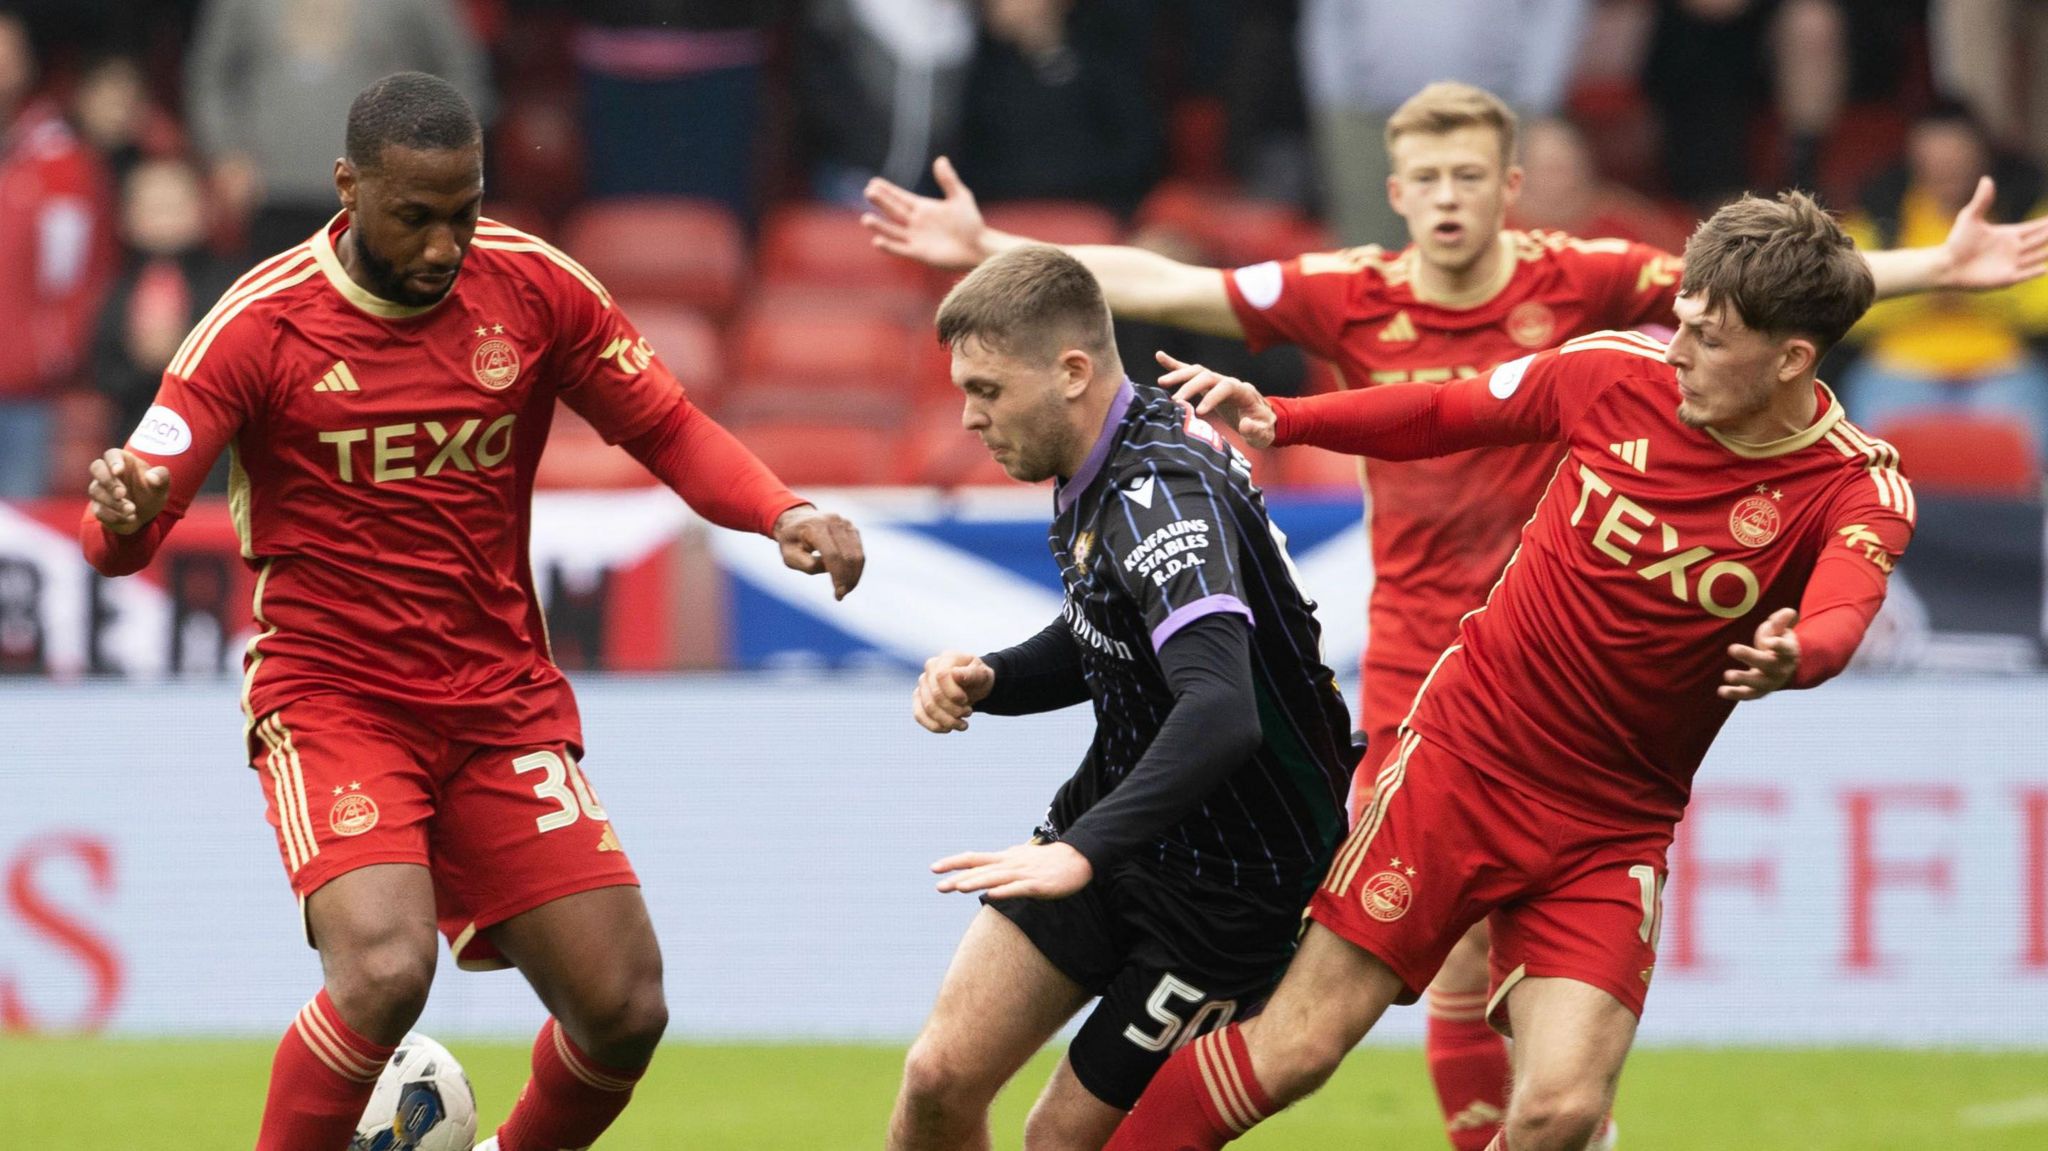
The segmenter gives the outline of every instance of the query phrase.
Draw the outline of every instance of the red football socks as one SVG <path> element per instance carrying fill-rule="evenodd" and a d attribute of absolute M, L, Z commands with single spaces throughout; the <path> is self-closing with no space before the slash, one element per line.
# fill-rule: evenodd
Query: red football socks
<path fill-rule="evenodd" d="M 395 1048 L 376 1044 L 360 1036 L 342 1020 L 324 988 L 302 1010 L 284 1036 L 275 1055 L 256 1151 L 346 1151 L 378 1077 Z"/>
<path fill-rule="evenodd" d="M 594 1143 L 624 1109 L 645 1068 L 626 1070 L 606 1067 L 593 1061 L 575 1045 L 552 1017 L 542 1026 L 532 1053 L 532 1075 L 498 1134 L 500 1151 L 562 1151 L 585 1148 Z"/>
<path fill-rule="evenodd" d="M 1216 1151 L 1268 1116 L 1274 1108 L 1254 1076 L 1248 1049 L 1239 1026 L 1233 1024 L 1187 1043 L 1164 1064 L 1103 1151 Z"/>
<path fill-rule="evenodd" d="M 1506 1043 L 1485 1021 L 1486 992 L 1444 993 L 1432 988 L 1429 992 L 1425 1052 L 1446 1125 L 1446 1135 L 1455 1151 L 1485 1151 L 1505 1118 L 1510 1069 Z"/>

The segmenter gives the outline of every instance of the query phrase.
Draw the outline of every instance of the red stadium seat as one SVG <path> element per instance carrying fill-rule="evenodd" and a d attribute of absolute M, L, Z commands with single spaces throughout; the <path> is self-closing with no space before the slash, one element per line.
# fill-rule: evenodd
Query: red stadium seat
<path fill-rule="evenodd" d="M 879 485 L 894 482 L 899 454 L 899 438 L 895 429 L 811 420 L 765 420 L 734 423 L 733 432 L 786 483 L 794 487 L 841 485 Z"/>
<path fill-rule="evenodd" d="M 915 357 L 912 374 L 917 403 L 921 405 L 945 407 L 957 411 L 963 396 L 951 381 L 951 350 L 938 342 L 929 326 L 915 341 Z"/>
<path fill-rule="evenodd" d="M 709 202 L 667 197 L 641 197 L 593 202 L 576 210 L 566 221 L 561 243 L 568 253 L 587 266 L 615 296 L 653 300 L 703 310 L 715 316 L 726 316 L 734 307 L 748 266 L 740 222 L 725 207 Z"/>
<path fill-rule="evenodd" d="M 1336 238 L 1321 225 L 1291 205 L 1240 196 L 1183 182 L 1166 182 L 1153 192 L 1141 207 L 1137 217 L 1144 227 L 1166 229 L 1192 242 L 1221 264 L 1235 266 L 1291 257 L 1306 251 L 1328 250 L 1337 246 Z"/>
<path fill-rule="evenodd" d="M 2031 429 L 2018 419 L 1937 411 L 1903 414 L 1871 430 L 1899 450 L 1902 472 L 1919 488 L 1931 491 L 2031 497 L 2041 493 L 2042 473 Z"/>
<path fill-rule="evenodd" d="M 660 482 L 624 449 L 605 443 L 600 433 L 565 405 L 557 404 L 547 446 L 541 458 L 535 479 L 536 487 L 544 489 L 620 489 L 652 486 Z"/>
<path fill-rule="evenodd" d="M 909 433 L 907 449 L 903 454 L 904 470 L 896 477 L 903 483 L 944 487 L 979 486 L 997 486 L 1015 483 L 992 458 L 977 436 L 963 428 L 959 408 L 934 404 L 926 407 Z"/>
<path fill-rule="evenodd" d="M 854 424 L 870 427 L 893 427 L 903 420 L 909 403 L 895 381 L 802 377 L 740 377 L 735 378 L 719 390 L 717 412 L 721 420 L 747 422 L 809 421 Z"/>
<path fill-rule="evenodd" d="M 795 283 L 826 289 L 877 290 L 918 294 L 923 281 L 923 268 L 915 263 L 890 256 L 875 248 L 857 213 L 841 207 L 805 202 L 785 204 L 772 212 L 763 227 L 758 253 L 759 274 L 768 283 Z"/>
<path fill-rule="evenodd" d="M 926 285 L 926 277 L 934 270 L 917 267 L 908 283 L 856 286 L 823 284 L 796 280 L 756 281 L 747 288 L 743 307 L 750 311 L 823 310 L 843 312 L 851 310 L 886 316 L 906 325 L 930 327 L 936 311 L 935 289 Z"/>
<path fill-rule="evenodd" d="M 720 332 L 708 317 L 699 311 L 662 304 L 620 300 L 619 305 L 661 360 L 692 395 L 692 400 L 702 406 L 720 390 L 725 374 Z"/>
<path fill-rule="evenodd" d="M 1123 230 L 1115 215 L 1100 207 L 1083 201 L 1014 201 L 983 206 L 985 223 L 997 230 L 1019 234 L 1045 242 L 1065 245 L 1080 244 L 1116 244 L 1122 242 Z"/>
<path fill-rule="evenodd" d="M 732 336 L 734 368 L 745 376 L 786 380 L 793 383 L 835 388 L 850 383 L 908 394 L 915 357 L 916 330 L 891 314 L 865 311 L 857 305 L 754 308 L 746 313 Z"/>

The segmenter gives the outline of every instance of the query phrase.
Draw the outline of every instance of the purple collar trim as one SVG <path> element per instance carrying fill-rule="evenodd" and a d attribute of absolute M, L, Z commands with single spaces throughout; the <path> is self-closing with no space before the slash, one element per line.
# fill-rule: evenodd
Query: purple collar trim
<path fill-rule="evenodd" d="M 1074 476 L 1061 482 L 1056 489 L 1056 508 L 1059 513 L 1068 510 L 1099 474 L 1106 460 L 1119 428 L 1135 398 L 1134 386 L 1126 376 L 1122 381 L 1105 417 L 1103 427 L 1090 453 Z"/>

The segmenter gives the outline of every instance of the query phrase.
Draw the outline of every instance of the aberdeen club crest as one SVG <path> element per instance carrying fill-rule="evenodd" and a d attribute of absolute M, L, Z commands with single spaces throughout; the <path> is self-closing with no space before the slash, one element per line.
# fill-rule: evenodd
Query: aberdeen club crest
<path fill-rule="evenodd" d="M 1737 502 L 1730 514 L 1729 529 L 1734 539 L 1743 546 L 1754 548 L 1769 544 L 1778 535 L 1781 525 L 1781 517 L 1775 501 L 1778 494 L 1760 484 L 1757 493 L 1748 496 Z"/>
<path fill-rule="evenodd" d="M 1367 914 L 1381 922 L 1392 922 L 1406 915 L 1413 901 L 1413 889 L 1407 878 L 1396 870 L 1385 870 L 1372 875 L 1364 884 L 1360 894 L 1361 903 Z"/>
<path fill-rule="evenodd" d="M 380 812 L 373 799 L 360 791 L 360 782 L 352 782 L 347 790 L 336 787 L 336 796 L 329 814 L 330 827 L 337 836 L 350 837 L 363 834 L 376 826 Z"/>
<path fill-rule="evenodd" d="M 481 386 L 493 391 L 505 390 L 515 382 L 521 370 L 521 363 L 516 350 L 512 343 L 502 337 L 494 335 L 478 344 L 473 352 L 471 366 L 476 379 Z"/>

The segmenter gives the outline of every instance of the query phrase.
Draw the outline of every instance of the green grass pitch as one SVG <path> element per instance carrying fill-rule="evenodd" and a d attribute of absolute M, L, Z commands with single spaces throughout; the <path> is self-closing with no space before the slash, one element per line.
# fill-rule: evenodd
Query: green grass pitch
<path fill-rule="evenodd" d="M 1618 1113 L 1624 1148 L 1664 1151 L 1881 1151 L 1997 1151 L 2048 1148 L 2048 1053 L 1989 1053 L 1649 1049 L 1636 1054 L 1624 1079 Z M 272 1046 L 269 1042 L 56 1039 L 0 1036 L 0 1147 L 96 1151 L 220 1151 L 251 1146 Z M 705 1148 L 715 1151 L 832 1151 L 879 1148 L 902 1057 L 899 1049 L 852 1046 L 723 1046 L 672 1044 L 664 1048 L 632 1107 L 600 1146 L 605 1151 Z M 1418 1050 L 1367 1048 L 1356 1053 L 1326 1090 L 1235 1145 L 1251 1151 L 1309 1148 L 1439 1151 L 1443 1146 Z M 450 1043 L 475 1081 L 486 1132 L 504 1115 L 525 1076 L 525 1045 L 458 1041 Z M 998 1102 L 994 1122 L 996 1148 L 1018 1148 L 1024 1113 L 1051 1066 L 1048 1056 L 1026 1070 Z"/>

